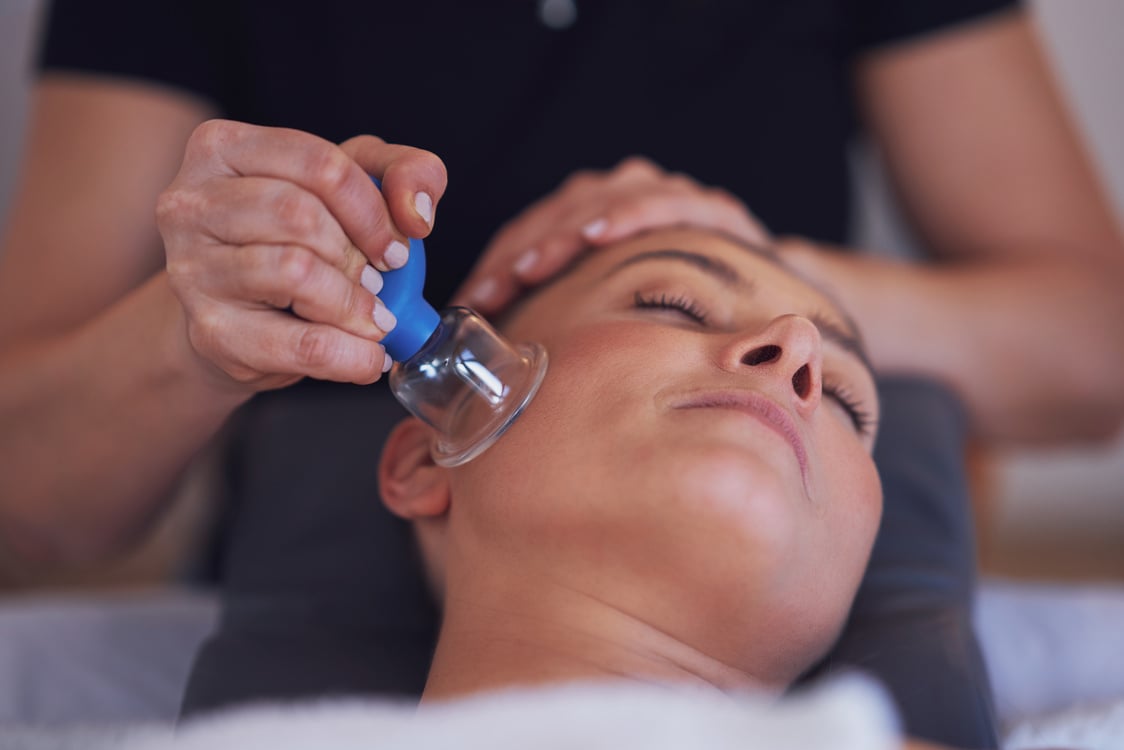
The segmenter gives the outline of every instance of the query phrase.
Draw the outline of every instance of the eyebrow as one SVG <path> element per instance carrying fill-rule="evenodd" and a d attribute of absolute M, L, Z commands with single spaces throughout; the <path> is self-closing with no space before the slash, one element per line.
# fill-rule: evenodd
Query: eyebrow
<path fill-rule="evenodd" d="M 743 290 L 752 290 L 753 284 L 740 275 L 736 269 L 721 260 L 693 251 L 671 248 L 650 250 L 636 254 L 620 262 L 606 273 L 605 277 L 611 276 L 623 269 L 638 263 L 662 260 L 674 260 L 688 264 L 704 272 L 728 287 Z M 868 355 L 850 319 L 843 311 L 838 310 L 847 322 L 842 326 L 816 311 L 805 316 L 814 324 L 823 339 L 831 342 L 860 361 L 871 377 L 875 380 L 875 372 Z M 737 243 L 742 247 L 765 259 L 770 261 L 826 296 L 838 308 L 838 304 L 823 290 L 797 274 L 774 254 L 763 249 Z"/>
<path fill-rule="evenodd" d="M 699 269 L 728 286 L 733 287 L 751 286 L 733 267 L 720 260 L 695 252 L 679 249 L 655 249 L 636 254 L 622 261 L 612 268 L 605 276 L 610 276 L 624 268 L 638 263 L 656 260 L 676 260 L 686 263 Z"/>

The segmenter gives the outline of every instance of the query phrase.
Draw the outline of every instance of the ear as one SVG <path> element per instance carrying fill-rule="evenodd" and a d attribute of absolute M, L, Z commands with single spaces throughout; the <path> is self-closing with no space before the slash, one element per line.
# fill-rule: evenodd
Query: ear
<path fill-rule="evenodd" d="M 407 418 L 393 429 L 384 446 L 379 465 L 379 484 L 383 502 L 391 512 L 405 519 L 414 520 L 442 516 L 449 510 L 450 490 L 447 470 L 435 464 L 429 451 L 433 431 L 416 418 Z"/>

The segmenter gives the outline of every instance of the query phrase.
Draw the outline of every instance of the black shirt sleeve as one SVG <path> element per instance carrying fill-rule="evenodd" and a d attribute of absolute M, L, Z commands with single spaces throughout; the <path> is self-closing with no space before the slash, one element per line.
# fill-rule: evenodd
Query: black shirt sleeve
<path fill-rule="evenodd" d="M 917 37 L 948 27 L 982 18 L 999 12 L 1019 8 L 1021 0 L 848 0 L 853 52 L 859 53 Z"/>
<path fill-rule="evenodd" d="M 231 39 L 238 20 L 229 13 L 216 13 L 215 0 L 103 0 L 51 0 L 37 62 L 39 71 L 64 71 L 130 77 L 185 90 L 212 102 L 225 112 L 232 93 L 225 71 L 231 62 Z"/>

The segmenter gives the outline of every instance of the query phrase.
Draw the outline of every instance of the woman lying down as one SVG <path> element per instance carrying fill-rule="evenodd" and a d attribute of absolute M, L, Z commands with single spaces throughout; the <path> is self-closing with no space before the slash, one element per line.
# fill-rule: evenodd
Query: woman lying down
<path fill-rule="evenodd" d="M 783 700 L 780 695 L 830 647 L 845 622 L 880 522 L 881 490 L 871 453 L 879 411 L 875 384 L 856 333 L 837 304 L 764 252 L 717 234 L 682 228 L 652 232 L 593 253 L 510 311 L 500 325 L 510 339 L 542 341 L 551 355 L 550 371 L 537 397 L 501 440 L 469 464 L 448 470 L 432 462 L 430 429 L 410 417 L 395 428 L 382 454 L 379 472 L 384 504 L 413 523 L 435 595 L 443 605 L 443 624 L 420 709 L 355 703 L 228 714 L 181 727 L 175 745 L 214 747 L 265 743 L 278 747 L 588 747 L 611 746 L 900 748 L 889 706 L 869 683 L 849 681 Z"/>

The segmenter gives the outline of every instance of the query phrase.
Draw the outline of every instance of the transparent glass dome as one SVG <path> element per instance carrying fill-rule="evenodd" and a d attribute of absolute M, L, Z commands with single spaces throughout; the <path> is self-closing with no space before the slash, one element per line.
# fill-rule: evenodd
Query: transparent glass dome
<path fill-rule="evenodd" d="M 404 362 L 396 362 L 390 373 L 389 384 L 395 396 L 416 416 L 439 433 L 432 451 L 434 459 L 441 466 L 456 466 L 471 460 L 492 445 L 507 429 L 535 395 L 546 373 L 548 356 L 540 344 L 512 345 L 481 317 L 468 308 L 454 307 L 442 310 L 438 326 L 417 352 Z"/>

